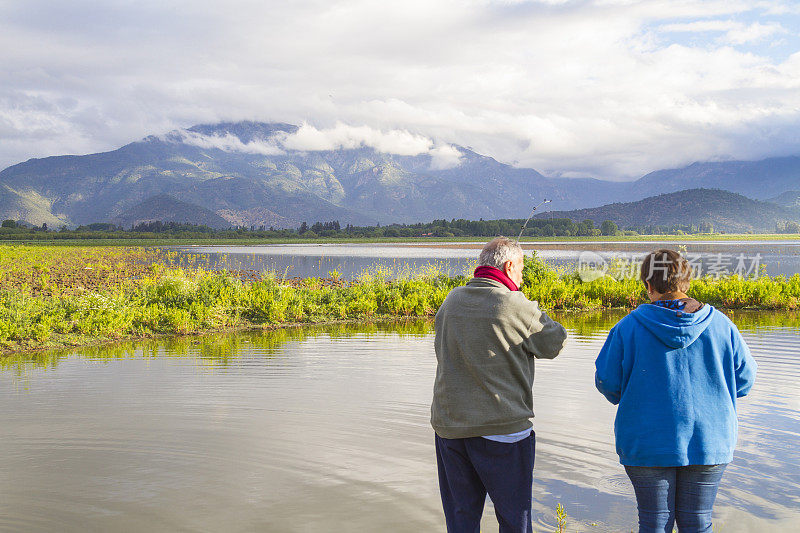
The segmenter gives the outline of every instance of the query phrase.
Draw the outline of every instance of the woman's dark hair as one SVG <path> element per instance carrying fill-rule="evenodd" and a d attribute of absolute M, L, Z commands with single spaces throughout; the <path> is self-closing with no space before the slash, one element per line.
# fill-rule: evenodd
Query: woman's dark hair
<path fill-rule="evenodd" d="M 645 256 L 641 265 L 640 276 L 643 283 L 649 282 L 654 290 L 662 294 L 678 291 L 685 292 L 689 289 L 692 274 L 692 270 L 687 260 L 676 251 L 667 249 L 661 249 L 650 253 Z"/>

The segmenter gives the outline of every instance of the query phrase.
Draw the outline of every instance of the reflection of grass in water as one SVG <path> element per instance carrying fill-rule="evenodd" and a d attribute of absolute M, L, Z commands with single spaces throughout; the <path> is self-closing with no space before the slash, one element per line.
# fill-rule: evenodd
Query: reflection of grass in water
<path fill-rule="evenodd" d="M 345 338 L 383 334 L 395 334 L 401 336 L 421 336 L 433 333 L 433 324 L 432 320 L 410 319 L 374 322 L 347 322 L 324 324 L 307 324 L 302 326 L 259 331 L 233 331 L 201 336 L 171 336 L 152 339 L 123 340 L 111 344 L 83 346 L 78 350 L 65 348 L 33 353 L 15 354 L 0 358 L 0 369 L 11 370 L 18 375 L 23 375 L 25 368 L 55 368 L 60 361 L 78 353 L 85 358 L 103 361 L 171 356 L 187 356 L 196 358 L 205 364 L 217 366 L 224 365 L 256 350 L 266 356 L 288 342 L 295 342 L 318 337 Z M 552 313 L 553 318 L 560 322 L 577 338 L 604 335 L 627 313 L 623 310 L 601 310 L 577 313 L 566 311 Z M 800 328 L 800 313 L 741 311 L 725 311 L 742 331 L 765 328 L 780 328 L 795 329 Z"/>
<path fill-rule="evenodd" d="M 30 257 L 15 248 L 0 258 L 0 264 L 8 270 L 0 274 L 0 348 L 6 351 L 78 344 L 160 334 L 184 334 L 237 328 L 272 327 L 297 323 L 316 323 L 349 320 L 369 321 L 395 317 L 432 317 L 450 290 L 465 283 L 474 265 L 467 265 L 456 277 L 445 260 L 420 267 L 404 262 L 396 262 L 390 267 L 379 265 L 363 271 L 353 283 L 315 278 L 289 281 L 273 273 L 210 271 L 196 266 L 207 260 L 202 254 L 186 258 L 168 251 L 162 262 L 131 268 L 147 254 L 139 249 L 131 249 L 132 259 L 123 255 L 124 249 L 101 250 L 59 248 L 51 254 L 38 253 Z M 526 257 L 523 291 L 528 298 L 539 301 L 542 308 L 552 310 L 596 310 L 612 308 L 630 308 L 646 301 L 642 283 L 634 277 L 603 277 L 587 283 L 577 273 L 556 270 L 534 255 Z M 750 279 L 732 277 L 719 280 L 704 278 L 693 282 L 689 293 L 704 302 L 727 308 L 796 309 L 800 300 L 800 274 L 788 279 L 782 277 Z M 93 282 L 76 284 L 72 275 L 85 269 L 89 261 L 93 265 L 87 279 Z M 593 319 L 581 315 L 574 327 L 586 330 Z M 11 273 L 25 273 L 21 279 L 36 279 L 38 284 L 15 281 Z"/>
<path fill-rule="evenodd" d="M 195 357 L 204 364 L 223 366 L 244 355 L 258 352 L 260 356 L 270 356 L 272 352 L 287 343 L 325 336 L 333 338 L 346 338 L 384 334 L 416 337 L 432 333 L 433 323 L 429 320 L 414 319 L 367 323 L 344 322 L 319 325 L 308 325 L 259 331 L 234 331 L 198 336 L 173 336 L 150 339 L 125 340 L 111 344 L 83 346 L 77 351 L 73 348 L 64 348 L 32 353 L 14 354 L 0 358 L 0 369 L 11 370 L 19 376 L 23 375 L 26 368 L 55 368 L 60 361 L 77 354 L 84 358 L 100 361 L 109 361 L 142 358 L 177 357 Z"/>

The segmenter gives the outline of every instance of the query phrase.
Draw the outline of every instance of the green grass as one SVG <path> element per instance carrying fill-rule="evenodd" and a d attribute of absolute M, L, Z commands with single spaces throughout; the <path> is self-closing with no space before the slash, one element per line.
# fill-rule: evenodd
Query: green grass
<path fill-rule="evenodd" d="M 244 328 L 272 328 L 292 324 L 314 324 L 341 321 L 373 321 L 393 318 L 432 317 L 450 290 L 467 282 L 467 276 L 447 277 L 433 268 L 415 276 L 389 279 L 385 271 L 375 270 L 353 282 L 313 279 L 282 281 L 274 273 L 242 281 L 236 273 L 203 270 L 188 260 L 186 269 L 168 266 L 175 252 L 157 254 L 141 248 L 29 247 L 0 248 L 0 348 L 4 353 L 49 347 L 88 344 L 120 339 L 169 334 L 188 334 Z M 586 283 L 575 272 L 559 272 L 535 257 L 527 257 L 522 291 L 548 311 L 600 311 L 610 309 L 629 309 L 648 300 L 638 278 L 605 276 Z M 790 277 L 747 279 L 733 276 L 717 280 L 709 277 L 693 281 L 689 294 L 705 302 L 728 309 L 796 310 L 800 305 L 800 274 Z M 577 322 L 594 320 L 586 315 Z"/>
<path fill-rule="evenodd" d="M 379 276 L 364 279 L 353 285 L 327 286 L 312 277 L 298 285 L 286 285 L 274 277 L 252 282 L 244 282 L 227 273 L 171 269 L 156 276 L 131 280 L 115 287 L 78 295 L 43 294 L 35 295 L 18 290 L 0 290 L 0 345 L 7 351 L 161 334 L 186 334 L 214 330 L 248 327 L 270 327 L 298 323 L 316 323 L 347 320 L 372 320 L 391 317 L 430 317 L 449 291 L 466 280 L 462 278 L 433 277 L 389 281 Z"/>

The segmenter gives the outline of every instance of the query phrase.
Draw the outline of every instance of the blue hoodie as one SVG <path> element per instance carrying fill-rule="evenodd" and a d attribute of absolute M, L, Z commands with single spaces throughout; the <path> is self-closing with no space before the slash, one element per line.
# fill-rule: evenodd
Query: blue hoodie
<path fill-rule="evenodd" d="M 641 305 L 612 328 L 596 361 L 595 387 L 613 404 L 618 404 L 615 426 L 617 452 L 623 465 L 656 467 L 718 464 L 731 462 L 737 438 L 736 398 L 747 395 L 755 379 L 756 363 L 736 326 L 722 313 L 710 305 L 690 300 L 689 312 L 648 304 Z"/>

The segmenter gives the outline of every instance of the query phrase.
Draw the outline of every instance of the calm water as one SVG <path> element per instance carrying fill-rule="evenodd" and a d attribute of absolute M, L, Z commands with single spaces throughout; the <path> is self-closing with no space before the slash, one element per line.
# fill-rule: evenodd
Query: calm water
<path fill-rule="evenodd" d="M 428 420 L 435 361 L 430 322 L 376 326 L 344 326 L 178 339 L 0 360 L 0 531 L 40 532 L 127 531 L 277 531 L 281 532 L 380 531 L 444 531 L 437 486 L 432 432 Z M 536 531 L 553 531 L 555 504 L 562 503 L 570 516 L 569 531 L 631 531 L 636 523 L 635 500 L 614 452 L 612 430 L 614 410 L 593 388 L 593 361 L 609 328 L 620 315 L 599 314 L 561 317 L 572 336 L 560 358 L 537 364 L 535 395 L 537 450 L 534 491 Z M 759 364 L 759 377 L 751 395 L 740 403 L 740 440 L 735 460 L 726 473 L 717 503 L 715 532 L 798 531 L 800 522 L 800 316 L 738 313 L 735 317 Z M 487 507 L 483 531 L 497 531 L 491 507 Z"/>
<path fill-rule="evenodd" d="M 237 246 L 208 246 L 174 247 L 186 254 L 197 255 L 201 263 L 216 268 L 272 270 L 282 277 L 327 277 L 331 271 L 339 272 L 344 278 L 354 278 L 364 271 L 380 266 L 392 275 L 419 271 L 432 265 L 450 276 L 472 272 L 481 243 L 345 244 L 312 244 Z M 716 241 L 718 242 L 685 243 L 687 255 L 695 258 L 705 274 L 714 262 L 722 269 L 734 273 L 741 257 L 745 273 L 754 264 L 765 265 L 767 274 L 771 275 L 800 273 L 800 241 Z M 568 267 L 577 263 L 584 252 L 593 252 L 606 261 L 628 259 L 664 246 L 677 249 L 681 242 L 665 241 L 661 243 L 643 242 L 527 242 L 522 245 L 527 250 L 535 250 L 551 264 Z"/>

